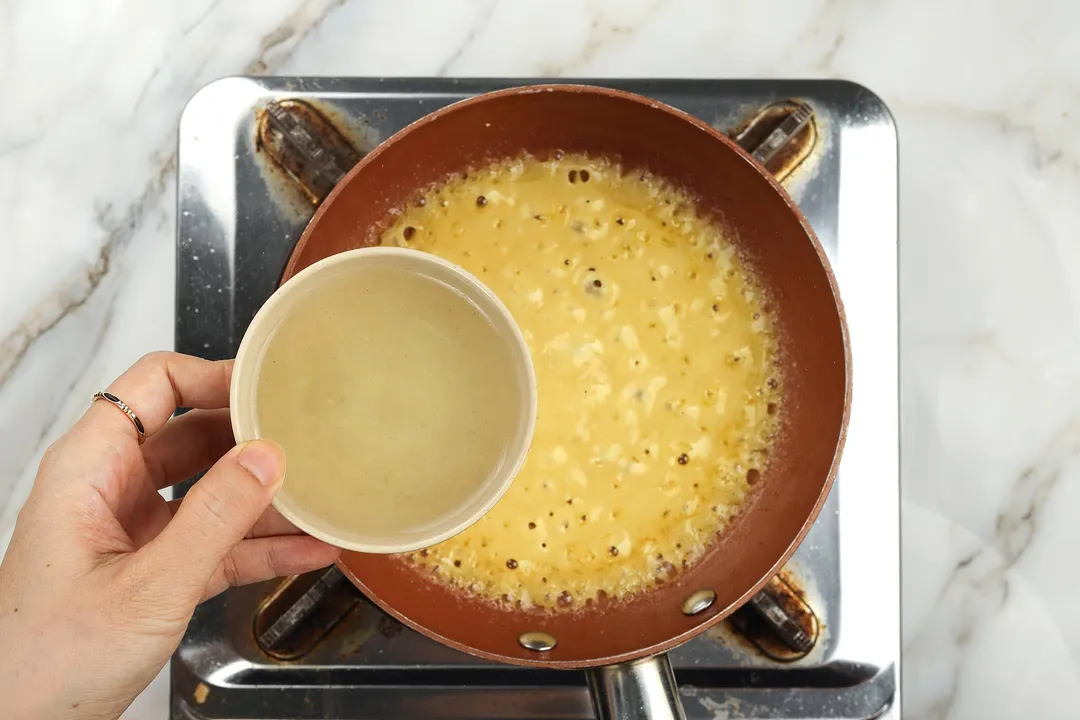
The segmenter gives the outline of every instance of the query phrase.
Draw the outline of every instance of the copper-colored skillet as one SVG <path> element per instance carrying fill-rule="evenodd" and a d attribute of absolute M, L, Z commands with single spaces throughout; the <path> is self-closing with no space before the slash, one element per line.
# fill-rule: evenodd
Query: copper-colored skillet
<path fill-rule="evenodd" d="M 760 590 L 790 557 L 813 523 L 830 489 L 844 439 L 851 392 L 850 348 L 837 286 L 822 249 L 803 215 L 766 171 L 726 137 L 700 121 L 668 106 L 626 92 L 582 86 L 558 85 L 510 89 L 479 96 L 436 111 L 393 136 L 356 165 L 318 209 L 291 256 L 283 280 L 327 255 L 373 243 L 394 209 L 404 207 L 426 187 L 454 173 L 527 151 L 541 157 L 558 150 L 618 157 L 625 167 L 648 169 L 687 189 L 725 229 L 771 294 L 780 330 L 785 397 L 782 428 L 769 461 L 746 507 L 715 542 L 703 560 L 647 593 L 622 603 L 598 602 L 574 613 L 497 607 L 439 584 L 401 557 L 346 553 L 339 562 L 344 573 L 375 603 L 410 627 L 442 643 L 489 660 L 542 667 L 587 669 L 599 717 L 683 717 L 666 652 L 726 617 Z"/>

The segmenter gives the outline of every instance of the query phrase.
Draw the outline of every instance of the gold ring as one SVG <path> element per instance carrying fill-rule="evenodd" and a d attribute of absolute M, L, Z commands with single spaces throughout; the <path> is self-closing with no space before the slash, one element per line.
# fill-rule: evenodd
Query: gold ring
<path fill-rule="evenodd" d="M 98 391 L 93 397 L 93 401 L 101 400 L 105 400 L 119 409 L 129 418 L 137 432 L 138 436 L 138 442 L 140 445 L 145 441 L 146 437 L 143 424 L 135 412 L 123 401 L 111 393 L 104 391 Z"/>

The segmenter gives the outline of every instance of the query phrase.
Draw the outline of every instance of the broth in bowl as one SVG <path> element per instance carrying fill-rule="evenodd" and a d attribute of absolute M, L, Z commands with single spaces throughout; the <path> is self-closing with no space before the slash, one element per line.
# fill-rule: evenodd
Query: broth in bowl
<path fill-rule="evenodd" d="M 285 450 L 287 465 L 284 483 L 274 502 L 278 510 L 301 529 L 343 548 L 374 553 L 400 552 L 428 546 L 452 536 L 480 518 L 504 493 L 524 459 L 535 422 L 535 379 L 526 343 L 508 311 L 489 290 L 460 268 L 429 254 L 397 248 L 367 248 L 338 254 L 312 265 L 281 286 L 259 312 L 243 338 L 233 375 L 232 402 L 234 433 L 239 441 L 262 437 L 276 440 Z"/>

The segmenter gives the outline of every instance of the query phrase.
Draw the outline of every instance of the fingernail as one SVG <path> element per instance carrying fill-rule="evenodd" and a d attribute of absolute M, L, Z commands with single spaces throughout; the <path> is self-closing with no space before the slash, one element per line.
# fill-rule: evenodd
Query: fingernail
<path fill-rule="evenodd" d="M 265 486 L 270 486 L 276 483 L 283 475 L 285 466 L 285 459 L 284 452 L 278 444 L 269 440 L 256 440 L 248 443 L 242 448 L 238 458 L 239 464 L 251 473 Z"/>

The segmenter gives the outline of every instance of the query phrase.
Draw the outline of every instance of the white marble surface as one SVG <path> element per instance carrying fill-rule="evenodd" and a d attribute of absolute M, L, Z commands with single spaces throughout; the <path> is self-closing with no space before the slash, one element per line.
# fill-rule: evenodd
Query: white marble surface
<path fill-rule="evenodd" d="M 202 84 L 226 74 L 742 77 L 841 77 L 859 81 L 883 96 L 896 116 L 901 142 L 904 715 L 913 718 L 1069 718 L 1080 713 L 1080 588 L 1068 548 L 1080 548 L 1080 158 L 1080 44 L 1075 41 L 1080 9 L 1072 0 L 1017 2 L 807 0 L 727 3 L 674 0 L 527 1 L 220 0 L 72 3 L 65 0 L 0 1 L 0 78 L 6 94 L 0 120 L 0 205 L 6 261 L 0 275 L 0 548 L 5 543 L 45 445 L 71 423 L 93 393 L 145 351 L 172 346 L 175 137 L 180 108 Z M 125 716 L 133 720 L 164 719 L 167 681 L 158 681 Z"/>

